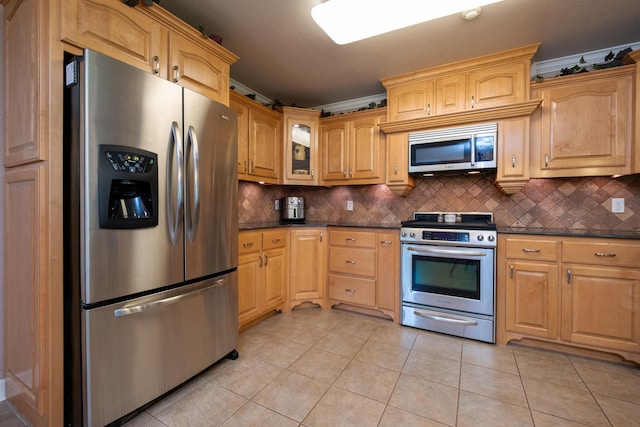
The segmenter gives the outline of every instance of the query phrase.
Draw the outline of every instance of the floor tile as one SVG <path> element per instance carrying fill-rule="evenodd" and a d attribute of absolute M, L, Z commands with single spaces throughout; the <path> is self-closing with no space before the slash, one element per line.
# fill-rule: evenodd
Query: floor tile
<path fill-rule="evenodd" d="M 619 366 L 607 369 L 595 369 L 589 366 L 581 366 L 577 368 L 580 375 L 587 387 L 593 394 L 605 396 L 634 403 L 640 404 L 640 376 L 636 375 L 634 368 L 622 368 Z"/>
<path fill-rule="evenodd" d="M 328 385 L 296 373 L 289 371 L 285 371 L 277 378 L 254 397 L 252 401 L 268 408 L 282 415 L 300 422 L 305 418 L 329 387 Z"/>
<path fill-rule="evenodd" d="M 262 360 L 255 356 L 241 356 L 235 362 L 233 366 L 210 379 L 214 383 L 246 398 L 250 399 L 257 393 L 284 371 L 282 368 Z"/>
<path fill-rule="evenodd" d="M 349 315 L 346 315 L 338 325 L 334 329 L 334 331 L 356 336 L 367 339 L 373 334 L 380 324 L 381 320 L 375 320 L 367 316 L 360 316 L 353 314 Z"/>
<path fill-rule="evenodd" d="M 521 377 L 526 377 L 574 388 L 582 390 L 586 390 L 586 386 L 578 374 L 575 368 L 568 359 L 563 358 L 549 359 L 551 358 L 540 357 L 535 353 L 529 353 L 519 352 L 515 356 Z"/>
<path fill-rule="evenodd" d="M 371 336 L 370 339 L 387 344 L 393 345 L 404 348 L 410 349 L 414 343 L 417 333 L 408 328 L 389 322 L 385 324 L 380 325 Z"/>
<path fill-rule="evenodd" d="M 344 319 L 344 314 L 337 310 L 325 310 L 318 308 L 307 308 L 296 310 L 291 314 L 297 318 L 297 320 L 319 327 L 327 329 L 333 329 L 337 327 L 340 322 Z"/>
<path fill-rule="evenodd" d="M 453 387 L 427 380 L 411 376 L 402 373 L 395 388 L 388 405 L 449 425 L 454 425 L 456 418 L 458 395 L 458 389 Z"/>
<path fill-rule="evenodd" d="M 412 348 L 414 350 L 428 353 L 435 357 L 443 357 L 455 360 L 461 360 L 462 354 L 462 340 L 458 338 L 448 336 L 434 333 L 428 333 L 424 332 L 418 334 Z"/>
<path fill-rule="evenodd" d="M 187 395 L 159 413 L 155 417 L 163 423 L 169 426 L 209 427 L 221 424 L 247 402 L 247 400 L 217 385 L 208 382 Z"/>
<path fill-rule="evenodd" d="M 347 357 L 317 349 L 311 348 L 292 364 L 287 369 L 328 384 L 332 384 L 349 363 L 351 359 Z"/>
<path fill-rule="evenodd" d="M 332 387 L 327 392 L 304 420 L 303 425 L 311 427 L 337 427 L 335 426 L 363 427 L 376 426 L 380 419 L 385 408 L 385 404 L 342 389 Z"/>
<path fill-rule="evenodd" d="M 587 427 L 588 425 L 572 421 L 551 415 L 536 411 L 531 411 L 534 422 L 536 427 Z"/>
<path fill-rule="evenodd" d="M 331 330 L 311 325 L 307 323 L 296 320 L 289 322 L 286 326 L 282 325 L 273 332 L 273 335 L 286 340 L 310 346 L 314 345 Z"/>
<path fill-rule="evenodd" d="M 296 343 L 280 338 L 274 336 L 273 340 L 261 346 L 256 353 L 257 357 L 282 368 L 286 368 L 306 352 L 310 347 L 302 344 Z"/>
<path fill-rule="evenodd" d="M 493 427 L 501 425 L 513 427 L 519 426 L 533 427 L 534 425 L 530 412 L 528 408 L 493 399 L 473 393 L 462 390 L 460 392 L 458 409 L 457 426 L 462 427 L 483 427 L 481 426 Z"/>
<path fill-rule="evenodd" d="M 145 411 L 152 415 L 156 415 L 162 411 L 196 390 L 206 384 L 210 375 L 212 370 L 209 370 L 185 383 L 168 396 L 159 401 Z"/>
<path fill-rule="evenodd" d="M 145 412 L 143 412 L 130 421 L 124 424 L 124 427 L 166 427 L 166 425 L 151 415 Z M 0 425 L 4 427 L 11 427 L 11 424 L 6 425 L 0 421 Z"/>
<path fill-rule="evenodd" d="M 494 399 L 520 406 L 527 407 L 527 402 L 520 376 L 488 368 L 463 363 L 461 370 L 460 389 L 479 394 Z"/>
<path fill-rule="evenodd" d="M 399 372 L 375 365 L 357 360 L 353 360 L 343 371 L 334 383 L 334 386 L 350 391 L 381 402 L 387 403 L 395 386 L 399 376 Z"/>
<path fill-rule="evenodd" d="M 406 374 L 416 376 L 455 387 L 459 387 L 461 363 L 457 360 L 433 356 L 428 353 L 417 351 L 411 351 L 403 368 L 402 372 Z"/>
<path fill-rule="evenodd" d="M 409 350 L 395 346 L 370 340 L 364 344 L 360 351 L 356 354 L 355 358 L 360 361 L 374 364 L 379 366 L 398 371 L 401 371 L 409 353 Z"/>
<path fill-rule="evenodd" d="M 631 403 L 607 397 L 595 395 L 594 396 L 611 423 L 615 427 L 619 426 L 623 427 L 636 425 L 640 425 L 640 404 Z"/>
<path fill-rule="evenodd" d="M 606 426 L 610 425 L 597 403 L 589 392 L 550 383 L 540 381 L 528 378 L 522 378 L 530 409 L 573 421 L 594 426 Z"/>
<path fill-rule="evenodd" d="M 220 426 L 225 427 L 297 427 L 299 423 L 264 407 L 251 402 L 248 402 Z"/>
<path fill-rule="evenodd" d="M 322 350 L 349 357 L 353 357 L 362 347 L 367 340 L 368 339 L 340 332 L 331 331 L 317 342 L 313 347 Z"/>
<path fill-rule="evenodd" d="M 379 427 L 444 427 L 446 425 L 412 413 L 388 405 L 378 426 Z"/>
<path fill-rule="evenodd" d="M 469 364 L 477 365 L 514 374 L 518 374 L 518 369 L 512 349 L 506 346 L 495 345 L 468 340 L 463 342 L 462 353 L 462 361 Z"/>

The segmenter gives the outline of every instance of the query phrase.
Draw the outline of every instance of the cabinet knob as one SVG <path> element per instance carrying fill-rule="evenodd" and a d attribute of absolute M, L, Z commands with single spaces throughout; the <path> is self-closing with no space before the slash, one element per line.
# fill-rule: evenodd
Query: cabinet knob
<path fill-rule="evenodd" d="M 514 167 L 515 169 L 516 163 L 516 156 L 514 155 L 512 155 L 512 167 Z"/>
<path fill-rule="evenodd" d="M 343 169 L 343 173 L 344 177 L 347 177 L 347 170 L 345 169 Z"/>
<path fill-rule="evenodd" d="M 252 242 L 245 242 L 244 244 L 243 242 L 243 247 L 252 247 L 254 243 Z"/>
<path fill-rule="evenodd" d="M 275 238 L 277 239 L 272 239 L 272 243 L 276 244 L 276 243 L 280 242 L 281 239 L 279 238 Z"/>

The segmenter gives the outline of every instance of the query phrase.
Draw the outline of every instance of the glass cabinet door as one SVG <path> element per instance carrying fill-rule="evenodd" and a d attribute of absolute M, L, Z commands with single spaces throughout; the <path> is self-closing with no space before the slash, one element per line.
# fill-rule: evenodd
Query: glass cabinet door
<path fill-rule="evenodd" d="M 285 137 L 284 146 L 284 184 L 298 184 L 311 185 L 319 183 L 318 176 L 319 172 L 318 167 L 318 143 L 319 111 L 315 110 L 290 107 L 283 107 L 284 119 L 284 133 Z"/>

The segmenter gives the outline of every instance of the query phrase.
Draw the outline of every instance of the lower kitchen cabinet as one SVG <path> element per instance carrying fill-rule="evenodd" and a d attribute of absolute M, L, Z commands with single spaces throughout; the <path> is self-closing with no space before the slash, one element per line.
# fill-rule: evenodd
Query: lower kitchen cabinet
<path fill-rule="evenodd" d="M 616 354 L 624 359 L 640 362 L 640 266 L 636 263 L 640 256 L 640 242 L 632 240 L 592 238 L 510 235 L 499 235 L 498 249 L 497 298 L 498 342 L 503 344 L 512 340 L 535 340 L 541 345 L 554 348 L 558 345 L 568 346 L 575 351 L 593 351 Z"/>
<path fill-rule="evenodd" d="M 399 237 L 397 232 L 379 231 L 371 229 L 351 228 L 344 228 L 329 228 L 328 295 L 329 306 L 344 305 L 355 310 L 379 315 L 381 313 L 399 323 Z"/>
<path fill-rule="evenodd" d="M 291 227 L 290 232 L 290 283 L 288 309 L 307 303 L 317 304 L 324 308 L 324 292 L 326 272 L 326 229 L 322 227 Z"/>
<path fill-rule="evenodd" d="M 238 305 L 239 325 L 241 329 L 273 312 L 282 310 L 286 299 L 287 277 L 288 270 L 287 241 L 288 234 L 286 228 L 261 231 L 243 231 L 239 233 L 238 293 Z"/>

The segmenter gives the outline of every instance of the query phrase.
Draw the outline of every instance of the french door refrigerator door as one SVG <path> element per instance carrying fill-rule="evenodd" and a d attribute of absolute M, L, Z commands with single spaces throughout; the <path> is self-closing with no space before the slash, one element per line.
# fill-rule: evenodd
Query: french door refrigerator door
<path fill-rule="evenodd" d="M 85 57 L 80 67 L 81 97 L 80 107 L 81 209 L 81 247 L 82 303 L 89 304 L 148 291 L 184 281 L 184 246 L 182 224 L 183 177 L 182 110 L 182 87 L 95 52 L 85 50 Z M 98 171 L 101 161 L 106 163 L 104 145 L 112 146 L 112 150 L 126 152 L 129 148 L 146 150 L 157 155 L 157 197 L 152 206 L 158 220 L 157 226 L 127 229 L 101 228 L 99 222 L 101 211 L 109 208 L 100 200 Z M 135 181 L 137 174 L 131 173 L 124 181 Z M 103 183 L 102 187 L 111 188 L 110 183 Z"/>
<path fill-rule="evenodd" d="M 84 415 L 86 426 L 103 426 L 138 408 L 182 383 L 232 351 L 237 344 L 238 337 L 237 298 L 237 271 L 207 280 L 133 300 L 104 306 L 83 312 L 85 329 L 83 333 L 87 354 L 91 362 L 85 369 L 87 410 Z"/>
<path fill-rule="evenodd" d="M 237 267 L 237 232 L 238 228 L 237 203 L 237 114 L 234 110 L 207 98 L 188 89 L 184 89 L 184 114 L 185 198 L 185 219 L 186 281 L 230 270 Z"/>

